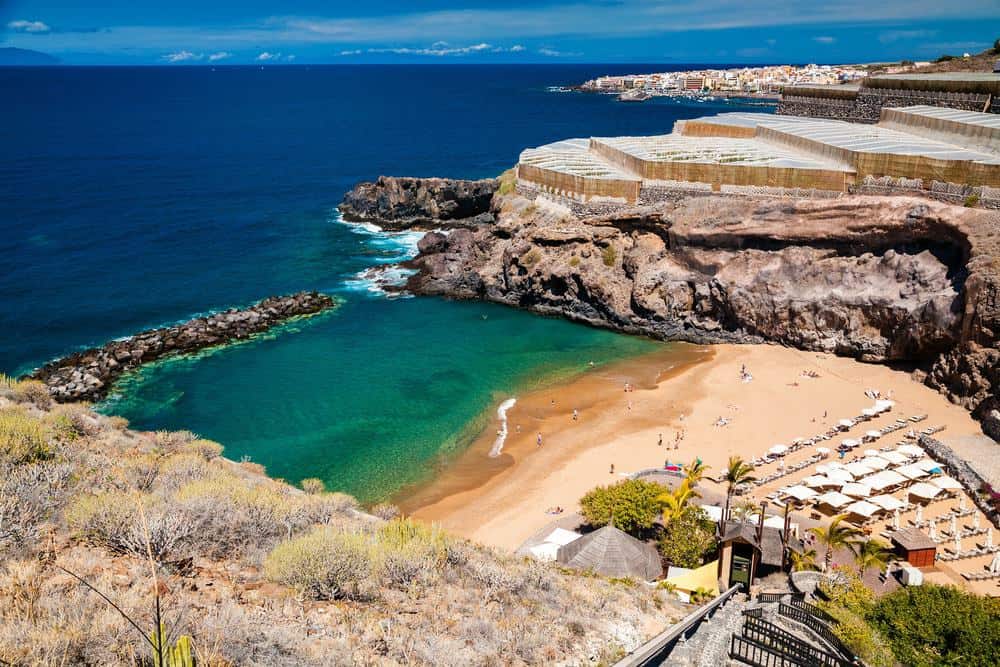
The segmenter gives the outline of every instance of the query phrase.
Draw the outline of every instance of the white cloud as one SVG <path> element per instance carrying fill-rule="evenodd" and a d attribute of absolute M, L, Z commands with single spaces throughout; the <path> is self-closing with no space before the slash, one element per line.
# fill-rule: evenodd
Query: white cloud
<path fill-rule="evenodd" d="M 285 56 L 285 60 L 290 62 L 295 60 L 296 57 L 295 54 L 287 54 L 289 55 Z"/>
<path fill-rule="evenodd" d="M 230 58 L 234 55 L 232 53 L 225 51 L 218 51 L 220 52 L 213 53 L 208 56 L 208 60 L 213 62 Z"/>
<path fill-rule="evenodd" d="M 340 51 L 339 56 L 353 56 L 363 54 L 362 50 L 358 49 L 354 49 L 352 50 L 348 50 Z"/>
<path fill-rule="evenodd" d="M 526 50 L 524 46 L 519 44 L 516 44 L 510 48 L 510 51 L 516 53 L 522 52 Z"/>
<path fill-rule="evenodd" d="M 281 53 L 273 53 L 265 51 L 259 54 L 255 59 L 262 62 L 271 61 L 277 60 L 281 58 Z"/>
<path fill-rule="evenodd" d="M 836 38 L 829 36 L 817 36 L 812 38 L 813 41 L 822 44 L 832 44 L 836 42 Z"/>
<path fill-rule="evenodd" d="M 200 53 L 197 54 L 186 50 L 183 50 L 171 53 L 163 56 L 163 59 L 171 63 L 190 61 L 196 61 L 201 60 L 204 56 Z"/>
<path fill-rule="evenodd" d="M 439 41 L 432 44 L 430 48 L 389 47 L 370 48 L 366 50 L 370 54 L 385 53 L 403 55 L 433 56 L 437 57 L 452 56 L 459 56 L 491 50 L 495 50 L 493 46 L 485 42 L 463 47 L 452 47 L 447 42 Z"/>
<path fill-rule="evenodd" d="M 546 47 L 543 47 L 538 50 L 539 54 L 550 57 L 577 57 L 583 55 L 581 52 L 565 52 Z"/>
<path fill-rule="evenodd" d="M 6 27 L 15 32 L 36 34 L 49 33 L 51 30 L 50 26 L 40 21 L 15 20 L 8 23 Z"/>
<path fill-rule="evenodd" d="M 880 42 L 885 44 L 892 43 L 899 41 L 904 41 L 930 37 L 934 36 L 938 32 L 935 30 L 927 30 L 921 29 L 919 30 L 892 30 L 883 32 L 879 34 L 878 38 Z"/>

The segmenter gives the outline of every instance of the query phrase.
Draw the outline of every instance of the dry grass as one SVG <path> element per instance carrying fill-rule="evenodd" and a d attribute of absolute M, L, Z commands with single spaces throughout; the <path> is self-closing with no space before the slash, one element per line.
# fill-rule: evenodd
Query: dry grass
<path fill-rule="evenodd" d="M 5 379 L 0 386 L 0 624 L 0 660 L 16 664 L 134 665 L 149 658 L 146 641 L 100 598 L 56 566 L 67 567 L 101 590 L 146 627 L 151 627 L 152 596 L 147 552 L 152 554 L 169 626 L 191 637 L 199 664 L 329 665 L 334 664 L 529 664 L 604 661 L 643 640 L 644 630 L 666 620 L 657 608 L 673 604 L 662 592 L 625 588 L 600 579 L 564 575 L 540 563 L 513 558 L 447 535 L 437 528 L 399 517 L 395 506 L 377 507 L 374 515 L 361 513 L 354 498 L 307 483 L 308 494 L 220 457 L 221 446 L 188 433 L 139 433 L 128 431 L 123 420 L 96 415 L 83 406 L 42 407 Z"/>

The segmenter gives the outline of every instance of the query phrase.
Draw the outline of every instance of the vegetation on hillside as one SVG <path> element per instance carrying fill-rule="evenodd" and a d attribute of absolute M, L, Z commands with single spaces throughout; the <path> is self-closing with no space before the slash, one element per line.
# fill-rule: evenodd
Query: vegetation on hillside
<path fill-rule="evenodd" d="M 360 511 L 350 496 L 326 492 L 318 480 L 304 480 L 303 491 L 261 475 L 261 466 L 222 459 L 222 446 L 185 432 L 142 433 L 128 430 L 123 419 L 98 415 L 81 405 L 53 406 L 37 385 L 0 378 L 0 664 L 149 665 L 157 643 L 176 651 L 189 651 L 199 665 L 472 664 L 489 658 L 503 664 L 544 664 L 570 656 L 607 663 L 671 620 L 669 593 L 621 586 L 597 577 L 572 576 L 534 561 L 506 556 L 399 516 L 394 507 L 378 507 L 378 516 Z M 156 633 L 155 599 L 160 602 L 164 638 Z"/>

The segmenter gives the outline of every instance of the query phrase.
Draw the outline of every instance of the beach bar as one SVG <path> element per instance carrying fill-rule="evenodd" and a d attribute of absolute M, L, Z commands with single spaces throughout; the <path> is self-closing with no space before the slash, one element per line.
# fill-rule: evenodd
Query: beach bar
<path fill-rule="evenodd" d="M 906 528 L 895 531 L 891 534 L 891 541 L 898 555 L 912 566 L 919 567 L 930 567 L 934 565 L 937 545 L 927 535 L 915 528 Z"/>

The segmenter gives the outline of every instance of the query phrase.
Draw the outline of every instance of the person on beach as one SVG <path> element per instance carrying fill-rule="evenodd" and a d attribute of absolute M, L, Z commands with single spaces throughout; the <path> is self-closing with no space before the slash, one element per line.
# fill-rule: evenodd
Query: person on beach
<path fill-rule="evenodd" d="M 663 434 L 661 433 L 660 432 L 658 442 L 658 446 L 662 446 L 663 444 Z"/>
<path fill-rule="evenodd" d="M 541 448 L 542 444 L 542 435 L 539 431 L 536 438 L 537 446 L 539 448 Z"/>
<path fill-rule="evenodd" d="M 613 462 L 610 466 L 610 474 L 612 474 L 613 476 L 615 469 Z"/>
<path fill-rule="evenodd" d="M 572 417 L 573 421 L 577 421 L 578 419 L 578 410 L 574 408 L 573 410 Z"/>

